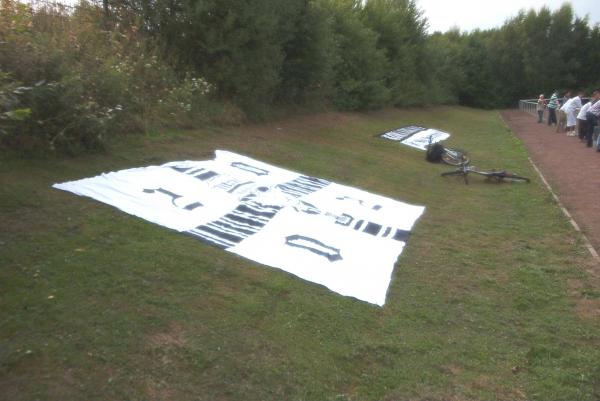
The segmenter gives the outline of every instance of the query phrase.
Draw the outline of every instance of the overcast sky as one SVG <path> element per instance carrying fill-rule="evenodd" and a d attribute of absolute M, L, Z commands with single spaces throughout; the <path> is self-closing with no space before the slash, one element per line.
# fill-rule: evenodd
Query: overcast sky
<path fill-rule="evenodd" d="M 444 32 L 453 27 L 457 27 L 462 31 L 470 31 L 474 29 L 486 29 L 499 27 L 509 18 L 516 16 L 521 9 L 528 10 L 532 8 L 539 10 L 544 4 L 553 11 L 557 9 L 567 1 L 563 0 L 484 0 L 417 0 L 418 7 L 422 10 L 429 23 L 429 32 L 440 31 Z M 572 0 L 570 2 L 577 16 L 582 17 L 589 15 L 590 26 L 600 22 L 600 0 Z"/>

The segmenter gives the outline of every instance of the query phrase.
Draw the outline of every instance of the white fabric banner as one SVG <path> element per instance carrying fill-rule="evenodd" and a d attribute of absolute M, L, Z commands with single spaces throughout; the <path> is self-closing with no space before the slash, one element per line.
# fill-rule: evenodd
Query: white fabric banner
<path fill-rule="evenodd" d="M 426 150 L 429 144 L 438 142 L 446 139 L 451 136 L 449 133 L 430 128 L 428 128 L 417 126 L 409 126 L 400 128 L 379 135 L 384 138 L 400 142 L 406 145 L 422 150 Z"/>
<path fill-rule="evenodd" d="M 188 233 L 211 244 L 254 261 L 284 270 L 309 281 L 321 284 L 336 292 L 378 305 L 383 306 L 395 263 L 406 243 L 413 225 L 423 212 L 425 207 L 411 205 L 318 178 L 303 175 L 230 152 L 217 150 L 215 159 L 206 161 L 181 161 L 102 174 L 95 177 L 53 185 L 56 188 L 92 198 L 114 206 L 128 213 L 175 230 Z"/>

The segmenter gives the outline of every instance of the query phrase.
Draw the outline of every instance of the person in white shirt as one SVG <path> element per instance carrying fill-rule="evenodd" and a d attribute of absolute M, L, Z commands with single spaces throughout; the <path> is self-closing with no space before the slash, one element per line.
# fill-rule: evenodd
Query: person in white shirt
<path fill-rule="evenodd" d="M 559 110 L 564 112 L 566 116 L 566 132 L 567 136 L 575 136 L 575 129 L 577 121 L 576 116 L 576 112 L 582 107 L 581 102 L 581 97 L 584 92 L 579 92 L 577 96 L 568 99 Z"/>
<path fill-rule="evenodd" d="M 586 137 L 588 128 L 586 114 L 591 106 L 595 101 L 593 98 L 583 105 L 577 116 L 578 128 L 578 135 L 579 139 L 583 142 Z"/>

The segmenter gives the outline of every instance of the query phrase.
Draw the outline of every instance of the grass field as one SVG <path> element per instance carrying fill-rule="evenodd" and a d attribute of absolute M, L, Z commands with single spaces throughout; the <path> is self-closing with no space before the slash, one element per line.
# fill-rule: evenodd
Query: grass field
<path fill-rule="evenodd" d="M 390 110 L 367 114 L 327 114 L 260 125 L 158 134 L 124 139 L 107 154 L 67 159 L 25 160 L 2 158 L 0 172 L 0 400 L 596 400 L 600 398 L 600 286 L 592 271 L 592 262 L 582 243 L 533 171 L 521 142 L 509 132 L 496 112 L 457 108 Z M 215 149 L 227 149 L 283 167 L 427 207 L 397 264 L 383 309 L 338 294 L 275 269 L 264 267 L 100 203 L 50 188 L 52 184 L 122 169 L 179 160 L 211 159 Z M 419 124 L 450 131 L 453 135 L 447 143 L 469 150 L 477 167 L 503 167 L 533 178 L 531 184 L 490 184 L 475 176 L 467 187 L 458 179 L 438 176 L 449 167 L 427 163 L 422 152 L 373 136 L 378 132 L 408 124 Z"/>

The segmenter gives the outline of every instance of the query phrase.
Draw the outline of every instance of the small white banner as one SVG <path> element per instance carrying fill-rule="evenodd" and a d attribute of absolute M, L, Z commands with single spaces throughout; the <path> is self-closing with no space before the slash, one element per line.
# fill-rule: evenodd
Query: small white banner
<path fill-rule="evenodd" d="M 400 142 L 406 145 L 422 150 L 426 150 L 428 145 L 447 139 L 450 135 L 449 133 L 430 128 L 428 128 L 417 126 L 408 126 L 400 128 L 379 135 L 384 138 Z"/>
<path fill-rule="evenodd" d="M 205 161 L 179 161 L 166 164 L 106 173 L 95 177 L 53 185 L 59 189 L 89 197 L 114 206 L 128 213 L 169 228 L 190 234 L 215 246 L 257 262 L 284 270 L 309 281 L 321 284 L 338 293 L 383 306 L 394 266 L 406 243 L 413 225 L 423 212 L 425 207 L 411 205 L 350 187 L 283 169 L 230 152 L 216 150 L 216 159 Z"/>

